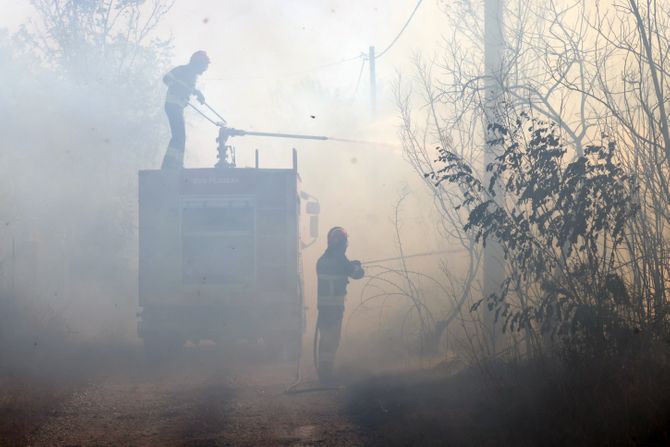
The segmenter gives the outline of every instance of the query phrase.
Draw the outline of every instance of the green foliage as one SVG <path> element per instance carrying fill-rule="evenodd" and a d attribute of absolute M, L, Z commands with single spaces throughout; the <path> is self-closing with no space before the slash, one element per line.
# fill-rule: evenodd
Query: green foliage
<path fill-rule="evenodd" d="M 488 306 L 494 309 L 505 330 L 538 329 L 552 334 L 580 349 L 585 339 L 602 347 L 611 343 L 620 330 L 637 327 L 621 254 L 627 221 L 634 216 L 638 208 L 635 202 L 637 188 L 635 179 L 626 174 L 616 160 L 616 144 L 612 141 L 587 147 L 584 156 L 570 160 L 570 152 L 560 140 L 557 127 L 521 114 L 511 123 L 489 125 L 489 147 L 500 154 L 486 168 L 488 180 L 484 183 L 464 159 L 445 149 L 440 149 L 439 169 L 428 175 L 437 185 L 447 182 L 458 186 L 463 195 L 461 205 L 470 211 L 465 229 L 485 244 L 490 238 L 499 241 L 509 264 L 509 272 L 498 293 L 486 298 Z"/>

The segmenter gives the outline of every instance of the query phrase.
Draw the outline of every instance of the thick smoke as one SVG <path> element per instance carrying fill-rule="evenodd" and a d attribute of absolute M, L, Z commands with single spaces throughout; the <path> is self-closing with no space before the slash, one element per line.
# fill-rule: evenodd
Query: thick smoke
<path fill-rule="evenodd" d="M 156 166 L 166 136 L 160 112 L 161 88 L 155 81 L 162 70 L 160 60 L 150 51 L 141 52 L 132 66 L 120 73 L 118 61 L 82 54 L 77 62 L 65 65 L 41 60 L 16 38 L 4 33 L 1 38 L 0 53 L 4 65 L 2 94 L 3 112 L 2 188 L 3 192 L 2 273 L 3 296 L 21 312 L 31 310 L 29 320 L 16 323 L 37 332 L 45 315 L 55 315 L 66 327 L 65 332 L 82 337 L 101 337 L 128 338 L 136 304 L 137 209 L 136 189 L 138 168 Z"/>
<path fill-rule="evenodd" d="M 377 115 L 370 111 L 367 68 L 360 58 L 334 66 L 334 70 L 318 68 L 322 62 L 334 60 L 309 43 L 322 31 L 309 24 L 319 18 L 331 33 L 342 33 L 341 14 L 353 17 L 344 25 L 351 37 L 341 50 L 354 56 L 366 50 L 372 37 L 353 35 L 360 26 L 351 10 L 337 5 L 327 9 L 313 6 L 284 9 L 284 21 L 276 21 L 273 11 L 281 8 L 272 1 L 263 7 L 239 3 L 225 10 L 215 2 L 196 11 L 178 3 L 158 29 L 156 34 L 172 34 L 174 47 L 168 60 L 169 47 L 158 45 L 139 49 L 130 66 L 124 65 L 112 50 L 106 57 L 87 47 L 66 61 L 48 53 L 38 58 L 29 42 L 5 32 L 0 39 L 0 57 L 3 61 L 2 122 L 4 138 L 2 156 L 2 287 L 9 305 L 27 319 L 18 323 L 26 340 L 49 338 L 48 331 L 56 327 L 64 339 L 139 342 L 136 335 L 137 287 L 137 170 L 158 168 L 169 136 L 162 106 L 164 91 L 160 78 L 172 66 L 185 63 L 192 50 L 206 48 L 214 61 L 199 83 L 208 100 L 235 128 L 302 133 L 365 140 L 386 144 L 359 144 L 248 138 L 235 140 L 239 166 L 251 166 L 254 148 L 260 149 L 261 167 L 290 167 L 291 147 L 299 150 L 299 168 L 303 189 L 321 200 L 320 240 L 304 252 L 305 287 L 310 322 L 315 317 L 315 261 L 325 247 L 324 233 L 332 226 L 343 225 L 351 234 L 350 258 L 365 261 L 396 256 L 401 241 L 406 254 L 434 250 L 438 237 L 431 230 L 430 200 L 422 184 L 407 165 L 399 148 L 390 81 L 393 77 L 391 60 L 379 71 Z M 397 316 L 379 320 L 380 310 L 405 313 L 408 304 L 405 298 L 369 303 L 366 317 L 359 308 L 364 281 L 350 285 L 347 332 L 342 350 L 363 351 L 362 341 L 376 333 L 375 343 L 381 343 L 390 331 L 393 355 L 407 346 L 400 338 L 415 331 L 401 326 Z M 188 109 L 186 167 L 210 167 L 216 162 L 216 128 Z M 372 3 L 354 7 L 374 15 L 377 32 L 388 18 Z M 439 271 L 436 259 L 416 259 L 411 266 Z M 396 227 L 394 217 L 396 202 L 407 192 Z M 292 49 L 303 37 L 307 47 L 300 57 Z M 250 32 L 249 22 L 268 25 Z M 248 43 L 234 46 L 233 35 Z M 229 26 L 222 30 L 224 17 L 230 17 Z M 390 330 L 379 330 L 389 320 Z"/>

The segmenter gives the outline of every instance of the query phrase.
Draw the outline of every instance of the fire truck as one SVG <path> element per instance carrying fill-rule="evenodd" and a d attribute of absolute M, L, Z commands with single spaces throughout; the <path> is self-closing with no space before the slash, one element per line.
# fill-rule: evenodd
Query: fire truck
<path fill-rule="evenodd" d="M 301 250 L 315 241 L 317 235 L 319 206 L 318 200 L 301 190 L 297 153 L 293 148 L 293 166 L 281 169 L 259 168 L 258 150 L 254 167 L 236 167 L 234 147 L 226 144 L 230 136 L 253 135 L 294 138 L 323 139 L 327 137 L 242 131 L 221 126 L 219 133 L 219 161 L 214 168 L 167 170 L 145 170 L 139 172 L 139 295 L 138 332 L 148 350 L 162 351 L 182 346 L 189 341 L 211 340 L 217 343 L 247 341 L 266 346 L 285 357 L 293 358 L 299 354 L 305 323 Z M 310 229 L 301 233 L 303 226 Z"/>

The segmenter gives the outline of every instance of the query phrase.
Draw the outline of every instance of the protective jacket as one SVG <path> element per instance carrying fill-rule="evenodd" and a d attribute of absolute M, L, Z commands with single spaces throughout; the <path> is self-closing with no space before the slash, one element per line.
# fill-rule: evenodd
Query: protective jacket
<path fill-rule="evenodd" d="M 197 69 L 191 65 L 182 65 L 174 68 L 164 76 L 163 81 L 168 87 L 166 98 L 166 104 L 174 104 L 184 108 L 186 107 L 191 95 L 196 94 L 197 91 L 195 87 L 198 74 Z"/>
<path fill-rule="evenodd" d="M 344 302 L 349 278 L 355 279 L 359 279 L 364 276 L 364 272 L 359 261 L 350 261 L 342 251 L 329 247 L 317 262 L 318 296 L 318 307 L 329 306 L 344 306 Z"/>

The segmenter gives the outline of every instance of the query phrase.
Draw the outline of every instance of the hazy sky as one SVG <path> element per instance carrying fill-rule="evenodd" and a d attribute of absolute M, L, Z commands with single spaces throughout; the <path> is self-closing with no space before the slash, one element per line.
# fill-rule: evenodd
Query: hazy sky
<path fill-rule="evenodd" d="M 229 120 L 239 126 L 264 126 L 266 117 L 258 117 L 258 106 L 267 107 L 268 100 L 283 100 L 275 96 L 289 93 L 294 85 L 301 82 L 310 82 L 323 92 L 349 99 L 352 104 L 364 106 L 359 113 L 366 112 L 369 98 L 369 74 L 367 64 L 357 84 L 363 60 L 358 59 L 326 67 L 321 66 L 357 57 L 373 44 L 380 52 L 392 41 L 416 5 L 416 0 L 293 0 L 289 2 L 284 0 L 179 0 L 161 25 L 158 34 L 174 38 L 174 64 L 184 63 L 195 49 L 206 49 L 212 58 L 210 70 L 202 77 L 200 84 L 213 105 L 217 105 Z M 404 66 L 415 51 L 433 54 L 444 20 L 439 11 L 441 1 L 424 0 L 410 25 L 390 51 L 377 61 L 379 109 L 382 113 L 393 103 L 389 83 L 395 76 L 395 70 Z M 32 11 L 28 0 L 0 0 L 0 26 L 14 30 L 19 24 L 29 20 Z M 314 123 L 300 123 L 299 118 L 327 114 L 326 105 L 314 98 L 305 106 L 304 117 L 292 117 L 295 131 L 307 124 L 314 128 Z M 269 125 L 277 118 L 268 118 Z M 297 97 L 296 102 L 307 100 Z"/>
<path fill-rule="evenodd" d="M 206 49 L 211 55 L 212 65 L 201 81 L 201 85 L 212 104 L 217 106 L 232 125 L 243 128 L 314 133 L 345 137 L 360 137 L 371 134 L 372 128 L 382 126 L 384 135 L 394 131 L 387 126 L 369 121 L 369 70 L 366 64 L 358 82 L 363 61 L 358 59 L 335 65 L 322 66 L 357 57 L 374 44 L 379 51 L 388 45 L 398 32 L 417 3 L 413 0 L 396 0 L 392 2 L 377 0 L 318 1 L 300 0 L 288 2 L 280 0 L 230 1 L 201 0 L 196 2 L 179 1 L 164 24 L 165 33 L 173 35 L 175 46 L 175 63 L 183 63 L 194 49 Z M 437 1 L 425 0 L 409 27 L 389 52 L 377 61 L 378 101 L 378 120 L 395 111 L 390 84 L 398 68 L 406 65 L 413 52 L 421 50 L 431 54 L 439 38 L 440 16 Z M 349 122 L 354 115 L 357 123 Z"/>

